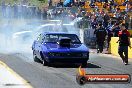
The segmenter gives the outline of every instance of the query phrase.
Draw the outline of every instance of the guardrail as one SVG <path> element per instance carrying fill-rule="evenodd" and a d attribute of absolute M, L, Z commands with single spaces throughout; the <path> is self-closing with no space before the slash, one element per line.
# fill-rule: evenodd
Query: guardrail
<path fill-rule="evenodd" d="M 110 45 L 109 53 L 110 53 L 114 55 L 119 56 L 118 51 L 118 43 L 115 42 L 117 42 L 119 38 L 117 37 L 112 37 Z M 128 51 L 128 58 L 131 58 L 132 60 L 132 49 L 129 48 Z M 132 43 L 132 39 L 131 37 L 131 41 Z"/>

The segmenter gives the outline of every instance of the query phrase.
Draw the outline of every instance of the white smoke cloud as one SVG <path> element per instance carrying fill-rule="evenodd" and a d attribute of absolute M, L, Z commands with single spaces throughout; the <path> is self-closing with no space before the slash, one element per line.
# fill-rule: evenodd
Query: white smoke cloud
<path fill-rule="evenodd" d="M 79 34 L 79 29 L 78 29 L 74 27 L 74 23 L 71 24 L 71 20 L 69 17 L 68 20 L 66 17 L 65 19 L 67 19 L 67 22 L 68 23 L 63 23 L 62 18 L 59 19 L 61 20 L 55 20 L 49 21 L 51 20 L 45 21 L 40 20 L 42 19 L 21 19 L 23 18 L 18 19 L 12 18 L 13 19 L 7 18 L 0 18 L 1 19 L 0 22 L 1 26 L 0 27 L 0 52 L 3 53 L 14 53 L 29 52 L 31 51 L 31 47 L 34 40 L 37 39 L 38 34 L 44 31 L 46 32 L 50 32 L 54 30 L 54 32 L 63 32 L 74 33 L 79 35 L 78 32 Z M 63 21 L 64 19 L 63 17 Z M 41 24 L 38 24 L 39 23 Z"/>

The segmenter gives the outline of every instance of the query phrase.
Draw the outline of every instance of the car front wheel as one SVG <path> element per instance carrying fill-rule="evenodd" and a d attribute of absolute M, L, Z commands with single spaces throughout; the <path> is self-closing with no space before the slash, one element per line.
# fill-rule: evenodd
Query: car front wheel
<path fill-rule="evenodd" d="M 43 55 L 41 51 L 40 53 L 41 57 L 43 66 L 48 66 L 48 62 L 46 61 L 44 56 Z"/>
<path fill-rule="evenodd" d="M 33 60 L 36 62 L 40 61 L 39 60 L 36 55 L 34 50 L 33 52 Z"/>
<path fill-rule="evenodd" d="M 44 66 L 48 66 L 48 62 L 45 60 L 44 59 L 42 63 L 43 65 Z"/>

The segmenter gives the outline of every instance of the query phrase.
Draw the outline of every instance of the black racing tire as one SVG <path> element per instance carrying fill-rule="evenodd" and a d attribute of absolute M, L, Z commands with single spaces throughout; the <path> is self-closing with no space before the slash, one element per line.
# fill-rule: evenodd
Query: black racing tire
<path fill-rule="evenodd" d="M 48 66 L 50 64 L 45 60 L 42 61 L 43 66 Z"/>
<path fill-rule="evenodd" d="M 48 66 L 49 64 L 45 59 L 45 58 L 42 53 L 41 51 L 40 53 L 41 57 L 43 66 Z"/>
<path fill-rule="evenodd" d="M 33 58 L 34 62 L 39 62 L 39 60 L 35 54 L 33 50 Z"/>

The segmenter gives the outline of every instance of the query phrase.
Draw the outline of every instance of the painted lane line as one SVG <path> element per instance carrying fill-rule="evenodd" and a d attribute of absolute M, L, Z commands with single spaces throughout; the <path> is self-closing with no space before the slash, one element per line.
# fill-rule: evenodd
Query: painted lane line
<path fill-rule="evenodd" d="M 8 66 L 4 63 L 5 62 L 0 61 L 0 86 L 1 88 L 9 86 L 13 86 L 13 88 L 18 88 L 16 87 L 23 88 L 33 88 L 29 83 L 29 82 L 24 79 L 14 71 Z"/>

